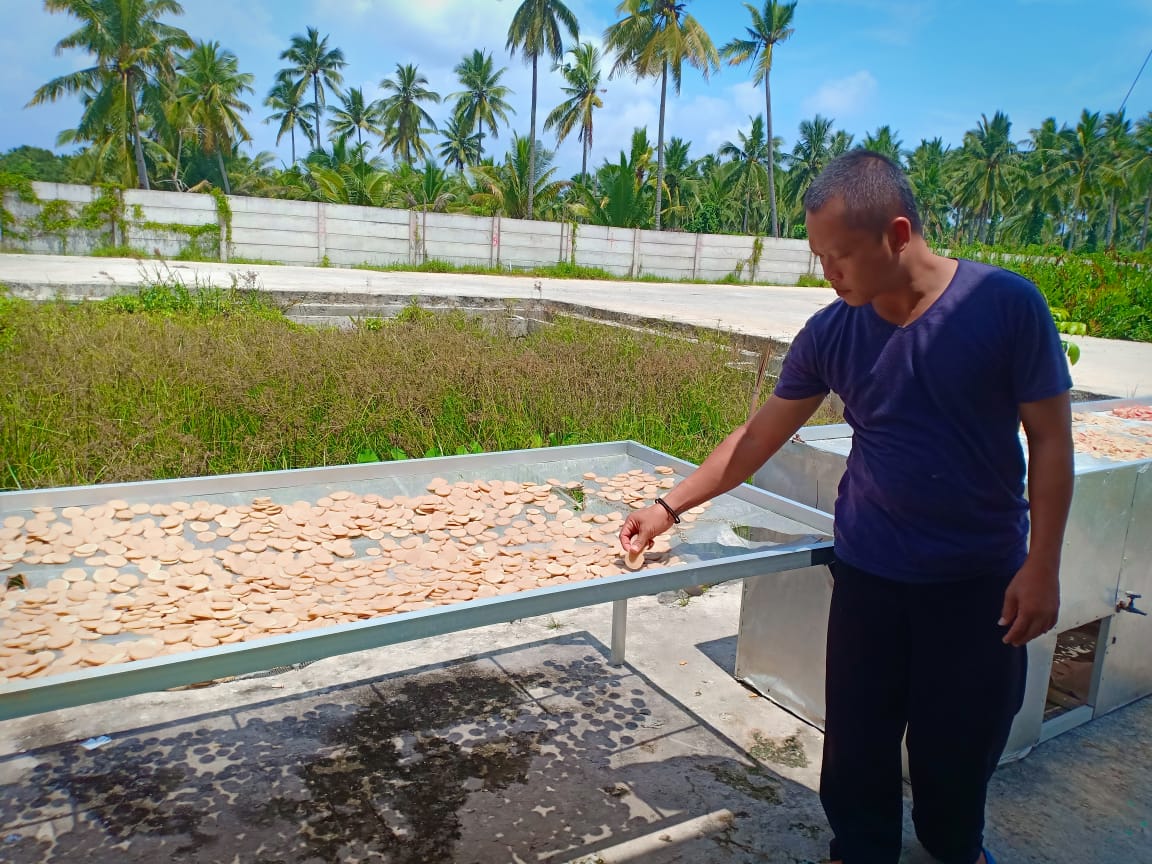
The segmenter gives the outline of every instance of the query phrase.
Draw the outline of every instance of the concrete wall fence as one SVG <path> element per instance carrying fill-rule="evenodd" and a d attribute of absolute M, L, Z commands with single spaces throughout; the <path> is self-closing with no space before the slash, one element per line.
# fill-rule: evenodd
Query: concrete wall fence
<path fill-rule="evenodd" d="M 458 265 L 525 269 L 565 262 L 602 269 L 621 277 L 651 276 L 716 281 L 735 275 L 741 280 L 792 286 L 803 275 L 821 276 L 819 262 L 811 255 L 806 241 L 646 230 L 565 223 L 234 196 L 226 197 L 230 216 L 211 195 L 139 190 L 109 191 L 86 186 L 33 182 L 37 202 L 22 201 L 12 189 L 4 192 L 4 208 L 16 219 L 0 237 L 0 249 L 37 253 L 85 255 L 100 247 L 126 247 L 150 255 L 178 257 L 194 242 L 200 255 L 226 260 L 235 258 L 286 264 L 335 266 L 417 264 L 434 259 Z M 65 215 L 89 213 L 99 196 L 119 195 L 121 217 L 93 228 Z"/>

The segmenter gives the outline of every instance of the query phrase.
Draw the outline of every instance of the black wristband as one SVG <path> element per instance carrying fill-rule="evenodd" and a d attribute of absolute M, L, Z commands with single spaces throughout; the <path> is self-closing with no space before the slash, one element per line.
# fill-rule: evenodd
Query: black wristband
<path fill-rule="evenodd" d="M 673 520 L 674 524 L 680 524 L 681 520 L 675 511 L 662 498 L 658 497 L 655 502 L 664 508 Z"/>

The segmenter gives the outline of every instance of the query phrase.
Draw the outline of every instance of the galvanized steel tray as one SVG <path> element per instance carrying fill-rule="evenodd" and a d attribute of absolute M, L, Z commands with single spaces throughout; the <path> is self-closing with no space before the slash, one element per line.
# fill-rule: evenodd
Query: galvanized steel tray
<path fill-rule="evenodd" d="M 831 560 L 831 518 L 826 514 L 747 484 L 715 500 L 711 509 L 695 523 L 683 525 L 673 541 L 673 552 L 685 563 L 452 604 L 137 661 L 0 684 L 0 720 L 317 660 L 321 658 L 615 600 L 622 649 L 623 603 L 627 598 L 826 563 Z M 434 476 L 453 481 L 483 479 L 542 483 L 546 478 L 577 479 L 585 472 L 610 475 L 667 464 L 682 478 L 695 466 L 631 441 L 608 443 L 322 468 L 0 493 L 0 516 L 24 515 L 34 507 L 89 507 L 117 499 L 133 503 L 162 503 L 184 498 L 236 506 L 263 495 L 281 503 L 319 497 L 338 489 L 389 496 L 419 494 Z M 59 575 L 62 567 L 39 564 L 22 568 L 32 587 Z"/>

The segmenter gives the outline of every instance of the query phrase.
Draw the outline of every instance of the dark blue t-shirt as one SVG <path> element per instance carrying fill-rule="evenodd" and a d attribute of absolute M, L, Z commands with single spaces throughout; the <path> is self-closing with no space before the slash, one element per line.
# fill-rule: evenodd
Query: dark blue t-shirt
<path fill-rule="evenodd" d="M 775 394 L 783 399 L 802 399 L 834 390 L 845 403 L 845 418 L 853 430 L 853 444 L 834 510 L 836 556 L 854 567 L 896 580 L 922 582 L 960 579 L 1015 570 L 1026 558 L 1028 519 L 1024 490 L 1025 462 L 1019 438 L 1019 404 L 1056 396 L 1072 387 L 1068 365 L 1045 299 L 1030 281 L 1002 269 L 960 259 L 956 275 L 933 305 L 907 327 L 898 327 L 882 319 L 871 305 L 852 307 L 839 299 L 815 314 L 796 337 L 785 360 Z"/>

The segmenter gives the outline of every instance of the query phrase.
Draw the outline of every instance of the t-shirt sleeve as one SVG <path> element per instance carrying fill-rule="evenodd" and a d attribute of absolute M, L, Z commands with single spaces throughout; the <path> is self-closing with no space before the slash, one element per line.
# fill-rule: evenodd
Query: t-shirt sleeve
<path fill-rule="evenodd" d="M 777 397 L 788 400 L 806 399 L 814 396 L 827 394 L 830 389 L 821 372 L 818 360 L 812 322 L 810 321 L 795 337 L 784 359 L 779 377 L 774 392 Z"/>
<path fill-rule="evenodd" d="M 1059 395 L 1073 387 L 1067 360 L 1060 337 L 1046 300 L 1039 290 L 1030 283 L 1026 283 L 1016 305 L 1012 366 L 1013 391 L 1018 404 L 1037 401 Z"/>

